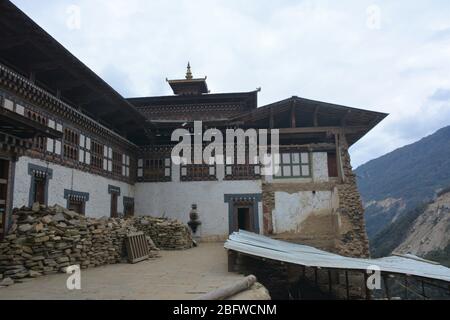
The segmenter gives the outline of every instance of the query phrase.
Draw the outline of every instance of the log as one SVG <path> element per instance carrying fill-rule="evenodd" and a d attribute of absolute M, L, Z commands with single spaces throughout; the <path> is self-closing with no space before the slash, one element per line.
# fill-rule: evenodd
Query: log
<path fill-rule="evenodd" d="M 233 284 L 216 289 L 201 296 L 196 298 L 195 300 L 223 300 L 248 289 L 254 284 L 258 281 L 254 275 L 249 275 L 243 279 Z"/>

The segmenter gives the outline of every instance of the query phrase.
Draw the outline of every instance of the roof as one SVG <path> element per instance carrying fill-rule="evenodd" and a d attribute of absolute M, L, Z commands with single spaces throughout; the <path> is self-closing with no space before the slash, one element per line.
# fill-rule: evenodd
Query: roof
<path fill-rule="evenodd" d="M 376 259 L 351 258 L 323 251 L 309 246 L 291 243 L 272 239 L 268 237 L 241 230 L 230 235 L 224 246 L 225 248 L 254 256 L 310 267 L 315 267 L 358 270 L 365 271 L 373 268 L 373 266 L 378 266 L 382 272 L 410 275 L 426 278 L 450 282 L 450 269 L 438 264 L 420 258 L 412 255 L 400 256 L 392 256 Z"/>
<path fill-rule="evenodd" d="M 36 136 L 40 136 L 52 138 L 62 138 L 62 133 L 45 125 L 21 115 L 15 112 L 9 110 L 5 108 L 0 108 L 0 132 L 4 132 L 11 135 L 15 136 L 19 138 L 26 139 L 34 138 Z"/>
<path fill-rule="evenodd" d="M 347 135 L 347 139 L 350 146 L 361 138 L 389 114 L 356 108 L 293 96 L 289 98 L 257 108 L 246 113 L 238 115 L 231 120 L 238 121 L 244 121 L 248 124 L 256 128 L 266 128 L 270 127 L 270 117 L 274 117 L 273 128 L 287 128 L 291 127 L 291 121 L 292 109 L 294 109 L 296 127 L 340 127 L 344 126 L 351 127 L 358 127 L 362 129 Z"/>
<path fill-rule="evenodd" d="M 187 79 L 167 80 L 173 91 L 175 95 L 182 94 L 204 94 L 208 93 L 208 89 L 206 81 L 206 76 L 205 78 Z"/>
<path fill-rule="evenodd" d="M 128 98 L 127 100 L 132 104 L 142 113 L 146 116 L 147 120 L 151 121 L 156 120 L 177 120 L 182 121 L 205 120 L 205 121 L 214 119 L 227 120 L 257 108 L 257 89 L 256 91 L 231 93 L 221 93 L 197 95 L 180 95 Z"/>
<path fill-rule="evenodd" d="M 116 91 L 39 26 L 24 13 L 9 1 L 0 1 L 0 36 L 2 40 L 0 44 L 0 61 L 17 72 L 27 77 L 33 76 L 36 84 L 73 106 L 92 118 L 125 135 L 132 141 L 140 137 L 143 131 L 146 118 L 141 114 Z"/>

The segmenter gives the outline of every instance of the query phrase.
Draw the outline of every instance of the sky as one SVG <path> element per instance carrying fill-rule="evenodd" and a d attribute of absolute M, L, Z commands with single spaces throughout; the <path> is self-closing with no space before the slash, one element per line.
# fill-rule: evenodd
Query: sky
<path fill-rule="evenodd" d="M 165 79 L 183 78 L 189 60 L 194 77 L 206 76 L 210 92 L 245 92 L 261 87 L 257 103 L 261 106 L 296 95 L 301 97 L 354 107 L 389 113 L 388 117 L 350 148 L 353 167 L 417 140 L 450 123 L 450 1 L 376 1 L 354 0 L 327 1 L 257 0 L 71 0 L 13 0 L 14 3 L 77 57 L 125 97 L 172 94 Z"/>

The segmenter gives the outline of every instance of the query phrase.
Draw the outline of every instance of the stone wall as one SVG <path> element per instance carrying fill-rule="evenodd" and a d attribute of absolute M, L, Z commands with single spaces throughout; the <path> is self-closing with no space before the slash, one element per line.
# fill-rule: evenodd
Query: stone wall
<path fill-rule="evenodd" d="M 343 173 L 345 178 L 343 183 L 336 185 L 338 191 L 339 201 L 338 214 L 339 218 L 338 235 L 336 239 L 336 243 L 337 253 L 347 256 L 358 257 L 369 257 L 369 244 L 365 226 L 364 215 L 364 209 L 360 195 L 357 186 L 356 177 L 352 170 L 348 148 L 345 146 L 341 149 Z"/>
<path fill-rule="evenodd" d="M 31 208 L 16 209 L 13 215 L 12 226 L 4 240 L 0 241 L 0 286 L 11 284 L 22 279 L 60 272 L 65 272 L 65 268 L 70 265 L 78 265 L 82 268 L 87 268 L 128 261 L 124 243 L 124 239 L 129 232 L 141 230 L 146 234 L 150 249 L 150 256 L 157 257 L 155 243 L 163 249 L 184 249 L 192 247 L 192 240 L 187 226 L 177 221 L 148 217 L 142 218 L 122 219 L 106 218 L 98 219 L 85 217 L 60 206 L 48 207 L 42 206 L 37 203 Z"/>

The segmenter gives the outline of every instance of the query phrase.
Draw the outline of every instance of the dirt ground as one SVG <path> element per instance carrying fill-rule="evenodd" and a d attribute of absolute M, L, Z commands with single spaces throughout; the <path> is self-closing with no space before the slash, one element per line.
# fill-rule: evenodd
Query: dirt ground
<path fill-rule="evenodd" d="M 44 276 L 22 283 L 17 283 L 9 287 L 0 288 L 0 299 L 116 299 L 192 299 L 202 294 L 240 279 L 241 275 L 227 272 L 227 255 L 222 243 L 201 243 L 199 247 L 182 251 L 160 251 L 161 257 L 134 264 L 119 264 L 81 270 L 81 290 L 68 290 L 66 286 L 67 274 L 59 274 Z"/>

